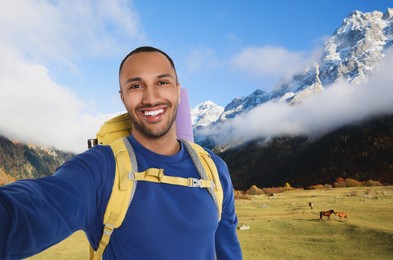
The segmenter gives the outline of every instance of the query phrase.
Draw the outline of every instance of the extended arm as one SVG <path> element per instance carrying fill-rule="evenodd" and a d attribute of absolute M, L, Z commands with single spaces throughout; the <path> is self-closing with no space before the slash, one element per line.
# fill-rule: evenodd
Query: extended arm
<path fill-rule="evenodd" d="M 104 171 L 113 167 L 106 159 L 107 154 L 99 151 L 89 151 L 84 154 L 77 156 L 58 169 L 54 175 L 39 179 L 18 181 L 0 188 L 0 259 L 7 259 L 24 258 L 40 252 L 64 239 L 77 230 L 84 229 L 96 211 L 99 198 L 98 194 L 102 185 L 102 176 Z"/>

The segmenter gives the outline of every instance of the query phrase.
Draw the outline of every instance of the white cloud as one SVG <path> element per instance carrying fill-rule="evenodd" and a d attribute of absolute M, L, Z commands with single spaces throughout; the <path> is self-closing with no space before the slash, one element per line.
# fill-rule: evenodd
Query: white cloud
<path fill-rule="evenodd" d="M 75 95 L 72 91 L 57 84 L 49 77 L 47 68 L 39 64 L 32 63 L 28 64 L 6 53 L 0 51 L 1 58 L 0 63 L 0 116 L 1 120 L 0 129 L 0 133 L 4 134 L 6 137 L 15 139 L 24 142 L 56 147 L 57 148 L 77 152 L 83 151 L 86 147 L 86 142 L 87 138 L 93 138 L 101 123 L 111 115 L 91 115 L 86 112 L 86 103 Z"/>
<path fill-rule="evenodd" d="M 129 8 L 129 1 L 123 0 L 112 1 L 106 0 L 93 1 L 63 0 L 56 1 L 28 0 L 16 0 L 5 3 L 0 10 L 0 22 L 1 26 L 0 35 L 0 85 L 0 134 L 25 142 L 50 146 L 54 146 L 59 149 L 77 152 L 83 151 L 86 147 L 86 139 L 95 136 L 100 124 L 111 115 L 96 115 L 91 113 L 88 103 L 67 87 L 58 83 L 52 78 L 49 64 L 53 66 L 60 64 L 74 71 L 78 71 L 76 61 L 87 57 L 112 55 L 131 39 L 138 41 L 144 37 L 140 27 L 138 15 Z"/>
<path fill-rule="evenodd" d="M 25 55 L 36 60 L 47 59 L 52 59 L 66 63 L 72 64 L 72 60 L 87 55 L 108 55 L 117 50 L 121 45 L 120 40 L 129 37 L 139 40 L 143 38 L 140 27 L 138 15 L 127 7 L 128 1 L 122 0 L 113 1 L 105 0 L 90 0 L 86 1 L 70 0 L 51 1 L 25 0 L 14 0 L 3 6 L 0 11 L 0 23 L 2 27 L 0 34 L 3 44 L 15 46 Z"/>
<path fill-rule="evenodd" d="M 342 125 L 360 120 L 376 115 L 393 113 L 393 86 L 392 88 L 393 76 L 391 69 L 393 66 L 393 51 L 386 55 L 383 65 L 369 77 L 368 81 L 360 84 L 351 85 L 347 82 L 340 81 L 331 86 L 325 91 L 316 95 L 311 96 L 303 100 L 303 102 L 295 106 L 289 106 L 284 103 L 276 103 L 270 102 L 261 105 L 247 114 L 229 121 L 224 125 L 224 129 L 221 133 L 231 133 L 231 138 L 245 138 L 249 140 L 261 137 L 269 138 L 282 135 L 295 135 L 302 134 L 311 135 L 333 129 Z"/>
<path fill-rule="evenodd" d="M 310 62 L 309 58 L 302 52 L 295 52 L 287 50 L 281 47 L 267 46 L 263 47 L 250 47 L 243 49 L 240 53 L 233 57 L 230 63 L 233 68 L 240 71 L 253 78 L 258 79 L 262 79 L 265 77 L 269 77 L 279 79 L 288 77 L 302 69 Z"/>

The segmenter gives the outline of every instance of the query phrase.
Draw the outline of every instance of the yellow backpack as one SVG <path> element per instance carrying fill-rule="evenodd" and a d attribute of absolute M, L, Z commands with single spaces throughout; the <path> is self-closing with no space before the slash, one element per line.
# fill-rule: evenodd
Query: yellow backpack
<path fill-rule="evenodd" d="M 217 169 L 209 153 L 205 151 L 202 147 L 192 142 L 181 140 L 190 155 L 201 178 L 186 178 L 169 176 L 165 175 L 163 169 L 150 168 L 143 172 L 137 172 L 137 161 L 132 147 L 127 138 L 132 132 L 131 122 L 129 118 L 128 114 L 123 114 L 107 121 L 103 124 L 97 134 L 97 139 L 88 139 L 88 146 L 91 147 L 95 145 L 110 145 L 114 153 L 116 164 L 116 169 L 112 191 L 105 211 L 103 224 L 104 224 L 103 234 L 96 253 L 90 245 L 90 259 L 100 259 L 105 249 L 109 242 L 113 230 L 121 225 L 124 219 L 136 189 L 138 181 L 145 181 L 185 186 L 193 188 L 206 188 L 215 203 L 218 213 L 218 221 L 220 220 L 222 211 L 223 192 Z"/>

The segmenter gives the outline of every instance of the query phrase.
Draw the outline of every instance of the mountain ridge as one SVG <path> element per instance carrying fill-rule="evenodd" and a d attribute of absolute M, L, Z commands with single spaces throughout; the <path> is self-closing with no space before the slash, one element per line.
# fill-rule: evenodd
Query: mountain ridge
<path fill-rule="evenodd" d="M 340 80 L 344 80 L 352 84 L 357 84 L 366 80 L 369 75 L 378 68 L 387 50 L 391 48 L 393 41 L 393 8 L 388 8 L 385 13 L 377 11 L 366 13 L 358 11 L 354 11 L 345 18 L 342 24 L 332 35 L 326 42 L 319 58 L 310 66 L 305 68 L 303 72 L 296 74 L 289 80 L 278 85 L 269 93 L 258 89 L 246 97 L 238 97 L 234 99 L 227 105 L 222 113 L 215 121 L 208 125 L 204 125 L 194 129 L 195 140 L 201 144 L 212 148 L 221 144 L 217 143 L 211 135 L 213 131 L 208 130 L 216 130 L 217 135 L 221 135 L 219 130 L 221 125 L 241 115 L 246 114 L 262 104 L 269 102 L 287 103 L 289 105 L 295 105 L 300 103 L 307 97 L 323 92 L 334 83 Z"/>
<path fill-rule="evenodd" d="M 0 185 L 3 185 L 18 179 L 26 179 L 37 178 L 53 174 L 57 167 L 74 156 L 73 153 L 64 152 L 53 148 L 44 147 L 33 145 L 28 145 L 21 143 L 12 141 L 5 137 L 0 135 Z"/>

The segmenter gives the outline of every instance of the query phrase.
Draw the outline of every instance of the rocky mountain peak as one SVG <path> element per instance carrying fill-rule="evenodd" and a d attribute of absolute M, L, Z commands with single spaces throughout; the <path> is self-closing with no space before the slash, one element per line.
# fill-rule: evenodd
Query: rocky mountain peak
<path fill-rule="evenodd" d="M 201 127 L 205 127 L 215 122 L 224 110 L 224 108 L 220 106 L 209 100 L 198 105 L 195 108 L 191 109 L 191 116 L 192 124 L 193 128 Z"/>
<path fill-rule="evenodd" d="M 384 14 L 383 18 L 384 20 L 388 20 L 393 18 L 393 8 L 388 8 L 386 12 Z"/>

